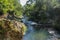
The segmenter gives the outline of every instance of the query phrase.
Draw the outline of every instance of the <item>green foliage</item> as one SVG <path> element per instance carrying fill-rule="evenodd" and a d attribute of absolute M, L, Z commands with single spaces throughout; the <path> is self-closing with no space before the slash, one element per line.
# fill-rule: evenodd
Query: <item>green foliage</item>
<path fill-rule="evenodd" d="M 33 0 L 29 0 L 25 6 L 25 12 L 24 13 L 28 16 L 30 16 L 28 17 L 34 19 L 35 22 L 35 18 L 38 22 L 39 20 L 44 21 L 46 19 L 47 20 L 49 13 L 50 15 L 49 11 L 51 11 L 51 10 L 59 7 L 60 6 L 58 0 L 34 0 L 34 2 Z M 29 4 L 29 2 L 30 2 L 32 4 Z M 31 1 L 32 1 L 33 1 L 32 3 Z M 53 15 L 53 14 L 52 13 L 52 15 Z"/>
<path fill-rule="evenodd" d="M 12 11 L 10 10 L 15 11 L 16 15 L 21 15 L 22 13 L 22 7 L 20 3 L 18 1 L 20 0 L 0 0 L 0 10 L 3 10 L 3 13 L 6 14 L 8 10 Z"/>
<path fill-rule="evenodd" d="M 59 20 L 60 16 L 59 17 L 60 13 L 59 15 L 60 11 L 59 13 L 60 7 L 60 1 L 58 0 L 30 0 L 26 3 L 25 8 L 24 14 L 30 18 L 28 19 L 30 19 L 38 23 L 44 24 L 48 24 L 46 25 L 50 24 L 55 27 L 59 28 L 60 27 L 59 23 L 60 25 L 60 20 L 59 22 L 60 18 Z M 30 3 L 30 4 L 29 5 L 29 3 Z"/>

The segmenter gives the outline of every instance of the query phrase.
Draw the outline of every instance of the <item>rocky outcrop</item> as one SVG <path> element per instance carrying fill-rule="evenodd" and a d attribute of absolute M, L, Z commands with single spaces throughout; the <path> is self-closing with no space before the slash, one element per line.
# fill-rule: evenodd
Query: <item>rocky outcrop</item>
<path fill-rule="evenodd" d="M 2 18 L 0 18 L 0 40 L 22 40 L 23 35 L 24 33 L 24 29 L 25 25 L 23 23 L 13 20 L 6 19 Z"/>

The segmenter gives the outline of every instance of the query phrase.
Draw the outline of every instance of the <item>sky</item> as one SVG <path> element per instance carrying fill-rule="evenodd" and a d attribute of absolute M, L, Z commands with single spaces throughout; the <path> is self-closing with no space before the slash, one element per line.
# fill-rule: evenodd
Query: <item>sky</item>
<path fill-rule="evenodd" d="M 23 7 L 25 5 L 28 0 L 20 0 L 20 2 L 22 5 Z"/>

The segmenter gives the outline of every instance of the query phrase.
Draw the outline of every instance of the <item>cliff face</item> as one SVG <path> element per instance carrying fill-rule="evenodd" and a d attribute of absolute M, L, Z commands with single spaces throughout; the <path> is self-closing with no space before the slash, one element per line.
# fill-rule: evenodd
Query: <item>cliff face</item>
<path fill-rule="evenodd" d="M 2 18 L 0 18 L 0 40 L 22 40 L 22 38 L 24 31 L 24 27 L 25 25 L 23 23 L 13 20 L 6 19 Z M 23 25 L 24 25 L 24 26 L 23 27 Z"/>

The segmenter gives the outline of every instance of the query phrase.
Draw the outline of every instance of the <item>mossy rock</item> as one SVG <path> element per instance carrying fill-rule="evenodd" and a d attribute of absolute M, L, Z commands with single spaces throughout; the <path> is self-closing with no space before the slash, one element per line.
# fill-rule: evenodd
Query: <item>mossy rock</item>
<path fill-rule="evenodd" d="M 0 40 L 22 40 L 22 39 L 24 32 L 26 30 L 25 26 L 26 27 L 23 23 L 13 20 L 6 19 L 2 18 L 2 20 L 0 17 Z M 24 29 L 25 29 L 25 30 L 24 31 Z"/>

